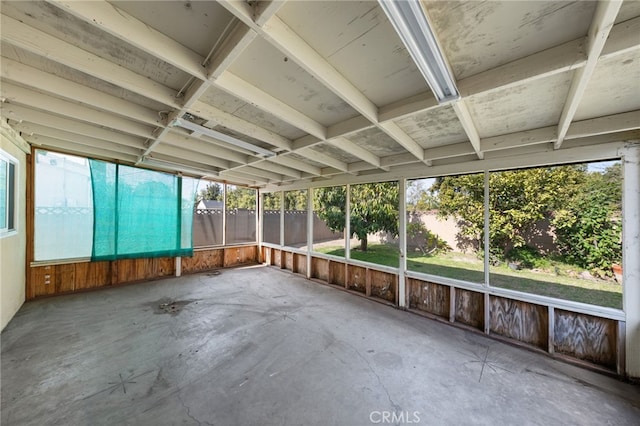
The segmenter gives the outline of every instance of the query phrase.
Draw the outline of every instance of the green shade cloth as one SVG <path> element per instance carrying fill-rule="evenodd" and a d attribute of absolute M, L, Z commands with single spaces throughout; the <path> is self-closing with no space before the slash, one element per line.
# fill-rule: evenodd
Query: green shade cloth
<path fill-rule="evenodd" d="M 193 218 L 193 205 L 197 181 L 168 174 L 95 160 L 90 160 L 92 187 L 94 198 L 94 228 L 92 261 L 134 258 L 192 256 L 193 250 L 191 231 Z"/>

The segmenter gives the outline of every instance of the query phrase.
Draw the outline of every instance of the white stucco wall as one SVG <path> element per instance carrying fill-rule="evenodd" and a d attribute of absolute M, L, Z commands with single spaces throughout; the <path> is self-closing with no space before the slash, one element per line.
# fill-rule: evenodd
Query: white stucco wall
<path fill-rule="evenodd" d="M 6 326 L 25 301 L 26 275 L 25 277 L 26 245 L 27 238 L 26 227 L 26 154 L 20 149 L 3 134 L 0 138 L 0 148 L 18 161 L 16 172 L 16 209 L 15 223 L 17 232 L 8 234 L 0 237 L 0 330 Z"/>

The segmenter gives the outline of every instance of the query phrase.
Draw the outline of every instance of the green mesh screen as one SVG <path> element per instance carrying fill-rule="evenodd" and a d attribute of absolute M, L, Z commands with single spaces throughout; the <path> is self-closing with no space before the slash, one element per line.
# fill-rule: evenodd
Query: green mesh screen
<path fill-rule="evenodd" d="M 160 257 L 167 256 L 191 256 L 193 252 L 191 233 L 194 197 L 196 182 L 192 179 L 186 179 L 168 174 L 94 160 L 90 160 L 92 178 L 93 194 L 100 194 L 94 198 L 94 239 L 92 260 L 110 260 L 126 258 Z"/>

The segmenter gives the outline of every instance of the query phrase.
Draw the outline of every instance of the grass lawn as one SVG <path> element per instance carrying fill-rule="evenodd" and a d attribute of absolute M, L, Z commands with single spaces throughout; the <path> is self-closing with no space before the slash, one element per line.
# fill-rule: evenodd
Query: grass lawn
<path fill-rule="evenodd" d="M 571 265 L 557 263 L 557 270 L 560 274 L 528 270 L 513 270 L 506 266 L 490 267 L 490 281 L 492 286 L 569 300 L 622 309 L 622 287 L 614 282 L 599 280 L 586 280 L 566 275 L 566 271 L 572 269 Z M 450 252 L 433 256 L 426 256 L 419 252 L 413 252 L 408 255 L 407 264 L 408 270 L 472 282 L 480 283 L 484 281 L 483 262 L 474 255 Z M 394 267 L 398 266 L 399 252 L 397 247 L 378 244 L 370 244 L 367 253 L 351 248 L 351 258 L 359 260 Z M 344 248 L 324 247 L 317 251 L 324 253 L 344 257 Z"/>

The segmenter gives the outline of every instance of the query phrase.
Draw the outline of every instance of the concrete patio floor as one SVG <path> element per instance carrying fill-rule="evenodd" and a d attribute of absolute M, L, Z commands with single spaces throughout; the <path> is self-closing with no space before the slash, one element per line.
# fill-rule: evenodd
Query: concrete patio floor
<path fill-rule="evenodd" d="M 302 425 L 440 424 L 640 425 L 640 387 L 629 384 L 470 332 L 385 306 L 273 268 L 259 266 L 192 275 L 26 303 L 1 335 L 1 420 L 3 425 L 126 425 Z"/>

